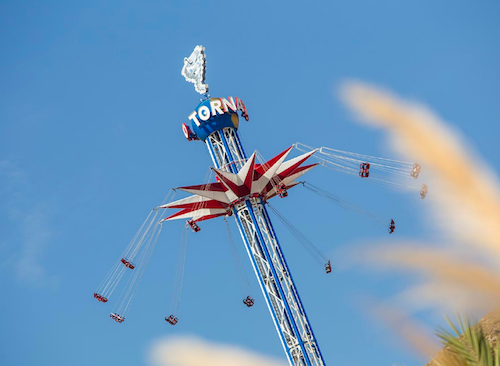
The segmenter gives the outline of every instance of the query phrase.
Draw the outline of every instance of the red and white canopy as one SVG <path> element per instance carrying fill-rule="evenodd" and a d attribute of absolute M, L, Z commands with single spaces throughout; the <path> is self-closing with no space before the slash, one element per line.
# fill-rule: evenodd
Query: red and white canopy
<path fill-rule="evenodd" d="M 176 208 L 181 210 L 162 221 L 178 219 L 191 219 L 196 222 L 230 214 L 232 205 L 247 197 L 262 197 L 264 202 L 278 194 L 277 187 L 281 186 L 288 189 L 298 184 L 295 180 L 319 164 L 301 166 L 316 150 L 304 154 L 295 158 L 285 161 L 293 146 L 263 164 L 255 164 L 256 153 L 254 152 L 237 174 L 232 173 L 212 168 L 219 182 L 200 185 L 182 187 L 176 188 L 194 195 L 163 205 L 158 208 Z"/>

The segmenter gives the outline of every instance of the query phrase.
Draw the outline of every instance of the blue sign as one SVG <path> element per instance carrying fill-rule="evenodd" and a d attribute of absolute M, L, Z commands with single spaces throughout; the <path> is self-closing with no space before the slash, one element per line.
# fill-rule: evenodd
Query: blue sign
<path fill-rule="evenodd" d="M 248 116 L 246 108 L 242 100 L 236 97 L 230 97 L 226 98 L 208 98 L 202 101 L 188 117 L 192 122 L 192 129 L 197 138 L 203 141 L 212 133 L 229 127 L 238 129 L 239 121 L 238 110 L 241 111 L 243 117 L 248 121 Z"/>

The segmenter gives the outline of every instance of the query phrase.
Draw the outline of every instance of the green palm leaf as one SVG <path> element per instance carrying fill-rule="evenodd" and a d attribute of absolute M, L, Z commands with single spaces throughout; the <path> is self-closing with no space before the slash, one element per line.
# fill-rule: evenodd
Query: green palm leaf
<path fill-rule="evenodd" d="M 446 319 L 453 332 L 440 328 L 437 333 L 446 349 L 445 356 L 441 361 L 433 360 L 437 366 L 500 366 L 500 346 L 491 344 L 486 338 L 480 325 L 472 326 L 470 320 L 463 317 L 457 317 L 458 327 L 451 321 L 447 317 Z"/>

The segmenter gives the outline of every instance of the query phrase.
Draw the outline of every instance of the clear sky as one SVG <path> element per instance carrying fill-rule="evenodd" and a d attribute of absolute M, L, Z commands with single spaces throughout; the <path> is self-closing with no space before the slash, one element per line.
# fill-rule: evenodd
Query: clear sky
<path fill-rule="evenodd" d="M 218 342 L 236 344 L 261 353 L 286 359 L 255 279 L 250 277 L 256 304 L 251 310 L 243 306 L 223 223 L 220 219 L 202 223 L 202 231 L 190 237 L 180 322 L 175 328 L 165 323 L 183 222 L 166 225 L 125 324 L 116 324 L 107 317 L 113 304 L 99 304 L 91 294 L 152 208 L 158 205 L 171 187 L 202 183 L 211 160 L 200 142 L 187 142 L 180 128 L 199 101 L 199 96 L 180 74 L 183 60 L 198 43 L 207 47 L 207 78 L 212 96 L 239 96 L 245 101 L 251 120 L 241 122 L 240 129 L 248 154 L 257 149 L 268 159 L 296 142 L 390 157 L 381 133 L 358 125 L 335 92 L 344 80 L 352 78 L 371 82 L 432 107 L 470 142 L 497 173 L 500 169 L 498 138 L 500 131 L 500 3 L 496 1 L 403 1 L 397 0 L 309 1 L 10 1 L 0 0 L 0 350 L 0 358 L 5 365 L 147 365 L 147 349 L 154 340 L 167 335 L 195 335 Z M 384 299 L 405 285 L 406 278 L 374 275 L 359 268 L 344 269 L 332 256 L 334 274 L 326 276 L 281 224 L 275 226 L 328 365 L 379 366 L 395 363 L 417 366 L 424 363 L 386 328 L 363 311 L 365 294 Z M 387 237 L 387 233 L 359 216 L 349 214 L 297 187 L 285 200 L 276 199 L 274 205 L 324 251 L 334 256 L 338 249 L 360 241 Z M 374 213 L 397 218 L 398 235 L 423 239 L 433 236 L 419 214 L 421 199 L 381 187 L 363 183 L 346 175 L 317 169 L 307 179 Z M 248 272 L 252 272 L 235 226 L 231 224 Z M 440 314 L 426 314 L 427 320 L 439 322 Z"/>

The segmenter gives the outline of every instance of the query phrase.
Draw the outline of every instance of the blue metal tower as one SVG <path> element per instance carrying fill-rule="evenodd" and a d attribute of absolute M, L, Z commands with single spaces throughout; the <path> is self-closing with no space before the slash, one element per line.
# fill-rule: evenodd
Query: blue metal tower
<path fill-rule="evenodd" d="M 298 365 L 319 366 L 325 364 L 318 345 L 301 300 L 264 203 L 262 197 L 248 197 L 243 201 L 237 204 L 232 208 L 238 227 L 268 306 L 285 352 L 291 365 Z M 212 133 L 206 141 L 207 147 L 217 168 L 237 173 L 247 160 L 238 133 L 234 128 L 229 127 Z"/>

